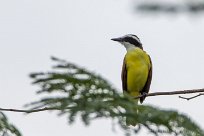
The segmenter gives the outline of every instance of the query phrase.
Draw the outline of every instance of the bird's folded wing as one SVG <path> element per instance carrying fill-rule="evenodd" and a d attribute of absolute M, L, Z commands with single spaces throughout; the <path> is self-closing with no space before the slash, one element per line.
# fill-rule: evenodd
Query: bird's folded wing
<path fill-rule="evenodd" d="M 152 78 L 152 64 L 150 56 L 149 55 L 150 64 L 150 68 L 148 73 L 148 77 L 144 87 L 140 93 L 143 94 L 147 93 L 146 94 L 149 92 L 149 91 Z M 144 101 L 145 97 L 146 96 L 140 98 L 140 103 L 142 103 Z"/>

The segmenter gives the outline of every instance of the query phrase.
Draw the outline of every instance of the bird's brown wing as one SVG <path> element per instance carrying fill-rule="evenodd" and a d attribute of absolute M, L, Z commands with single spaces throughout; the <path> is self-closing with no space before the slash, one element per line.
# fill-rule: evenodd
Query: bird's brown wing
<path fill-rule="evenodd" d="M 143 94 L 147 94 L 149 91 L 152 78 L 152 64 L 150 56 L 149 55 L 150 63 L 150 67 L 147 80 L 145 85 L 141 92 L 140 92 L 143 96 Z M 141 103 L 145 100 L 146 96 L 140 98 L 140 103 Z"/>
<path fill-rule="evenodd" d="M 127 70 L 125 60 L 125 59 L 124 57 L 123 63 L 121 75 L 122 82 L 122 86 L 123 92 L 126 91 L 127 91 Z"/>

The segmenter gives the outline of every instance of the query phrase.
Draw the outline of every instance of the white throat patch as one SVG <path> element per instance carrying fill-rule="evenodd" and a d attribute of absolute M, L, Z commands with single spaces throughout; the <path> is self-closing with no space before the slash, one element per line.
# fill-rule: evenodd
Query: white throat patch
<path fill-rule="evenodd" d="M 135 45 L 132 44 L 128 42 L 123 42 L 120 44 L 123 44 L 127 51 L 130 50 L 137 48 L 135 46 Z"/>

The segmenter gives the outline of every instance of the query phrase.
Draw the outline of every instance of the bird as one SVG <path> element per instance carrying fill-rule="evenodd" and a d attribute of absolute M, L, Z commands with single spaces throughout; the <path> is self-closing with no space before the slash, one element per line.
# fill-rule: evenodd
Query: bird
<path fill-rule="evenodd" d="M 132 97 L 137 97 L 142 95 L 143 96 L 135 100 L 137 105 L 139 100 L 142 104 L 145 99 L 145 98 L 149 91 L 151 82 L 152 80 L 152 62 L 150 56 L 143 50 L 143 46 L 140 40 L 136 35 L 132 34 L 128 34 L 118 38 L 112 38 L 111 40 L 118 42 L 123 45 L 126 49 L 126 51 L 127 51 L 123 60 L 122 73 L 121 71 L 122 86 L 123 92 L 126 93 Z M 126 124 L 134 126 L 136 125 L 136 122 L 130 120 L 129 122 L 126 118 Z"/>

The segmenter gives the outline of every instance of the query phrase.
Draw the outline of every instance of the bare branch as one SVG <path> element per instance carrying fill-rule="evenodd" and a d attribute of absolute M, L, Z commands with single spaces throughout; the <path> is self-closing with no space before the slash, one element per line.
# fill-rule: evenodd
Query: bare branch
<path fill-rule="evenodd" d="M 16 112 L 27 113 L 31 113 L 45 111 L 46 111 L 50 110 L 48 111 L 53 110 L 61 110 L 58 108 L 49 108 L 45 107 L 45 108 L 38 109 L 28 110 L 14 109 L 0 108 L 0 111 L 5 111 Z"/>
<path fill-rule="evenodd" d="M 199 94 L 191 97 L 187 97 L 179 96 L 179 98 L 189 100 L 193 99 L 202 95 L 204 95 L 204 93 L 199 93 Z"/>
<path fill-rule="evenodd" d="M 180 98 L 188 100 L 198 97 L 202 95 L 204 95 L 204 90 L 204 89 L 195 89 L 191 90 L 187 90 L 179 91 L 163 92 L 158 92 L 152 93 L 141 95 L 137 97 L 134 98 L 137 99 L 145 96 L 148 97 L 152 96 L 167 95 L 171 95 L 184 94 L 199 93 L 198 95 L 188 98 L 180 96 L 178 97 Z M 46 107 L 44 108 L 38 109 L 28 110 L 14 109 L 0 108 L 0 111 L 6 111 L 15 112 L 28 113 L 32 113 L 44 111 L 59 110 L 63 110 L 61 109 L 56 107 L 52 108 L 48 108 Z M 68 110 L 71 107 L 67 107 Z M 202 91 L 203 93 L 201 93 Z"/>
<path fill-rule="evenodd" d="M 172 95 L 185 94 L 198 93 L 203 92 L 204 94 L 204 88 L 202 89 L 196 89 L 188 90 L 176 91 L 162 92 L 158 92 L 146 94 L 135 97 L 133 98 L 137 99 L 145 96 L 148 97 L 152 96 L 167 95 Z"/>

